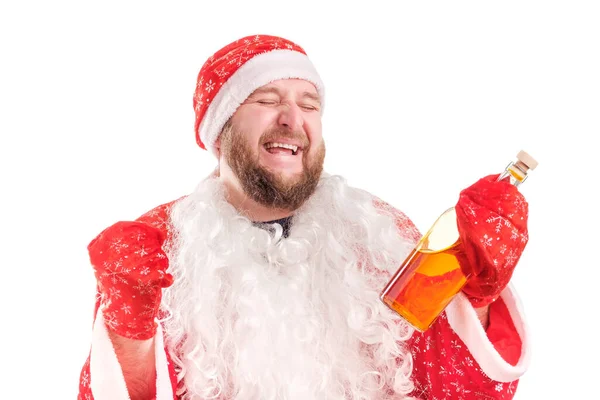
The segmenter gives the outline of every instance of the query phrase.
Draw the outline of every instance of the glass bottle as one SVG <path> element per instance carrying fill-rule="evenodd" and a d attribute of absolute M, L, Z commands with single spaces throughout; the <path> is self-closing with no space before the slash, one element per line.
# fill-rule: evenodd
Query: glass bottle
<path fill-rule="evenodd" d="M 398 313 L 417 330 L 423 332 L 429 328 L 469 279 L 463 272 L 460 267 L 457 256 L 462 250 L 456 220 L 456 209 L 452 207 L 440 215 L 428 231 L 420 240 L 381 293 L 380 298 L 387 306 Z M 524 151 L 520 151 L 517 155 L 517 161 L 509 163 L 504 172 L 499 175 L 498 181 L 505 180 L 516 186 L 522 184 L 527 178 L 528 172 L 537 166 L 537 161 Z"/>

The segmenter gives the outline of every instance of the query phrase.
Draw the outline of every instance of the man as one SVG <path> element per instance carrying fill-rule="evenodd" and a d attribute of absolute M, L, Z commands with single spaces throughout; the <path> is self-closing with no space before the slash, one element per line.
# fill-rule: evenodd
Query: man
<path fill-rule="evenodd" d="M 218 158 L 218 168 L 190 194 L 152 210 L 133 221 L 120 221 L 101 232 L 87 247 L 99 286 L 91 350 L 80 376 L 80 399 L 405 399 L 512 399 L 519 379 L 526 369 L 528 354 L 526 332 L 518 300 L 507 282 L 526 241 L 526 227 L 516 232 L 520 244 L 506 243 L 513 255 L 510 263 L 474 263 L 475 276 L 428 331 L 418 333 L 379 299 L 379 294 L 421 235 L 405 215 L 369 193 L 348 186 L 342 178 L 322 172 L 325 149 L 320 123 L 326 95 L 322 81 L 302 48 L 286 39 L 270 36 L 252 36 L 233 42 L 211 56 L 200 71 L 194 98 L 196 142 Z M 486 177 L 468 189 L 477 193 L 483 189 L 503 193 L 497 209 L 524 202 L 519 194 Z M 462 197 L 456 208 L 474 210 L 478 205 Z M 476 247 L 473 254 L 483 260 L 490 250 Z M 512 217 L 526 220 L 526 206 Z M 469 232 L 461 231 L 466 243 Z"/>

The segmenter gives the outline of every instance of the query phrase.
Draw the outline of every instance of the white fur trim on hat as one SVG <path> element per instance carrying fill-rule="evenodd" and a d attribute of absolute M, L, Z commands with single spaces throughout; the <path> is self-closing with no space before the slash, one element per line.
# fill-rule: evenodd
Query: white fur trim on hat
<path fill-rule="evenodd" d="M 291 50 L 274 50 L 253 57 L 237 70 L 223 85 L 207 109 L 199 128 L 199 134 L 204 145 L 214 153 L 214 144 L 225 124 L 243 102 L 258 88 L 279 79 L 304 79 L 314 84 L 321 98 L 321 113 L 324 105 L 324 86 L 313 64 L 305 54 Z"/>

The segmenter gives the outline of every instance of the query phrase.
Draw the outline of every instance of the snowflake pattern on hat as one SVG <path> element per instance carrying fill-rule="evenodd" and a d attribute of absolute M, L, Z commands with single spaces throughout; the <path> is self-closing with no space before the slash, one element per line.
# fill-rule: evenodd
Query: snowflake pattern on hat
<path fill-rule="evenodd" d="M 199 72 L 193 99 L 193 106 L 195 114 L 195 131 L 197 144 L 204 149 L 211 149 L 222 128 L 238 107 L 254 90 L 275 80 L 291 78 L 305 79 L 315 85 L 323 103 L 324 99 L 324 86 L 316 70 L 302 47 L 284 38 L 266 35 L 256 35 L 243 38 L 229 44 L 218 51 L 207 60 Z"/>

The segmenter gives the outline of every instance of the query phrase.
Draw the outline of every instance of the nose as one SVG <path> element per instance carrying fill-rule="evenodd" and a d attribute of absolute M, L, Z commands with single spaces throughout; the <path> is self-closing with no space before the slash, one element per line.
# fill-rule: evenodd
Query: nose
<path fill-rule="evenodd" d="M 286 103 L 282 105 L 278 120 L 278 124 L 285 127 L 292 131 L 302 130 L 303 122 L 302 112 L 300 108 L 294 103 L 290 104 Z"/>

